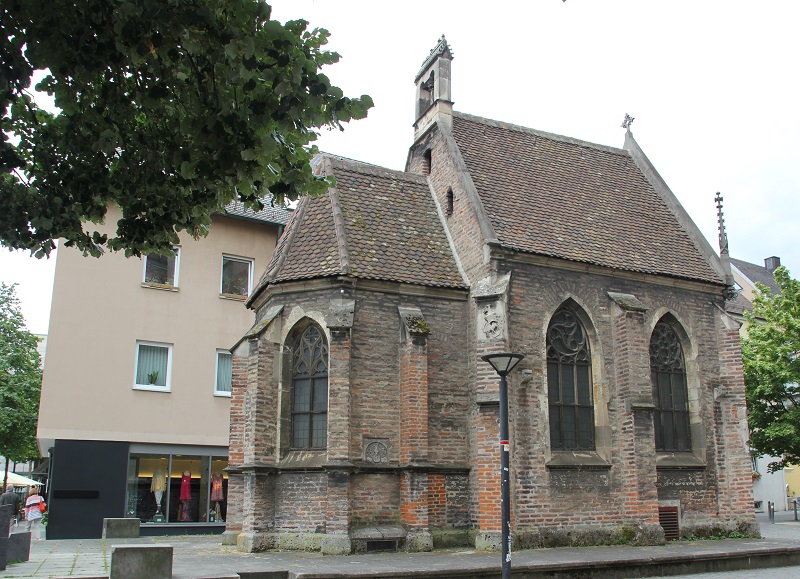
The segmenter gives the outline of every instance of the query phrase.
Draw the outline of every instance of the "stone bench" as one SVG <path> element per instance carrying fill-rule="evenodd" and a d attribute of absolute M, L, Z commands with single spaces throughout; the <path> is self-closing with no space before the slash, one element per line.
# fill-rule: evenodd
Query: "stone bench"
<path fill-rule="evenodd" d="M 140 538 L 140 520 L 137 518 L 103 518 L 102 539 L 134 538 Z"/>
<path fill-rule="evenodd" d="M 110 579 L 171 579 L 173 562 L 173 547 L 168 545 L 118 545 L 111 548 Z"/>

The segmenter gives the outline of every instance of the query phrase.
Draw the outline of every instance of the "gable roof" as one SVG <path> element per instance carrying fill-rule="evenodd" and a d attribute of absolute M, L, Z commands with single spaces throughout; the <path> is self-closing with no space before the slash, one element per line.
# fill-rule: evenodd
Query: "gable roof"
<path fill-rule="evenodd" d="M 296 280 L 344 275 L 362 278 L 450 288 L 467 288 L 458 267 L 424 176 L 391 170 L 326 154 L 322 159 L 327 174 L 335 176 L 336 184 L 326 195 L 302 198 L 291 218 L 256 293 L 267 284 Z"/>
<path fill-rule="evenodd" d="M 452 134 L 476 188 L 481 202 L 501 244 L 515 250 L 619 269 L 722 284 L 723 280 L 704 257 L 702 252 L 666 202 L 627 151 L 460 113 L 454 112 Z"/>

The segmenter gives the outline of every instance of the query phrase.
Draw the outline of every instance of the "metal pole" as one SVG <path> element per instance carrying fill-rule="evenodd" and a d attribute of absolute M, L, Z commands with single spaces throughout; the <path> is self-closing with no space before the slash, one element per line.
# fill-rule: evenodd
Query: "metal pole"
<path fill-rule="evenodd" d="M 501 554 L 502 558 L 502 579 L 511 579 L 511 571 L 510 490 L 509 454 L 508 409 L 507 381 L 505 375 L 501 373 L 499 398 L 500 406 L 500 447 L 501 469 L 501 502 L 502 536 Z"/>
<path fill-rule="evenodd" d="M 793 502 L 794 502 L 794 520 L 797 521 L 798 521 L 798 501 L 796 497 Z"/>

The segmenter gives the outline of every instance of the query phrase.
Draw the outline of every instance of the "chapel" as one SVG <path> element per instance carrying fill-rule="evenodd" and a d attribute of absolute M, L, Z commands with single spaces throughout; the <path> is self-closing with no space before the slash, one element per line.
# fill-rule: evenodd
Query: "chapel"
<path fill-rule="evenodd" d="M 246 303 L 255 313 L 255 324 L 234 347 L 230 426 L 228 511 L 225 541 L 249 552 L 271 548 L 318 550 L 330 554 L 392 550 L 424 551 L 441 546 L 465 545 L 498 550 L 501 526 L 498 376 L 482 355 L 512 351 L 525 357 L 508 377 L 512 527 L 515 548 L 586 544 L 658 544 L 667 539 L 733 531 L 756 535 L 738 324 L 726 311 L 734 286 L 726 251 L 716 254 L 635 141 L 629 126 L 620 149 L 453 111 L 451 92 L 451 49 L 443 36 L 416 74 L 416 120 L 405 171 L 396 171 L 324 153 L 314 160 L 317 174 L 336 178 L 326 195 L 300 200 L 262 278 Z"/>

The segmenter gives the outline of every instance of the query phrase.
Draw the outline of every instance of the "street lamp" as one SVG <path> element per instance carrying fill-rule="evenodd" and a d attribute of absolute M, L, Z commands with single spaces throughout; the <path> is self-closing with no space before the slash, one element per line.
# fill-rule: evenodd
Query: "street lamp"
<path fill-rule="evenodd" d="M 489 363 L 500 377 L 499 402 L 501 477 L 501 496 L 502 540 L 501 549 L 502 579 L 511 579 L 511 547 L 510 516 L 510 476 L 509 453 L 510 447 L 508 425 L 508 406 L 507 383 L 506 377 L 525 356 L 521 354 L 509 353 L 500 353 L 481 356 L 481 359 Z"/>

